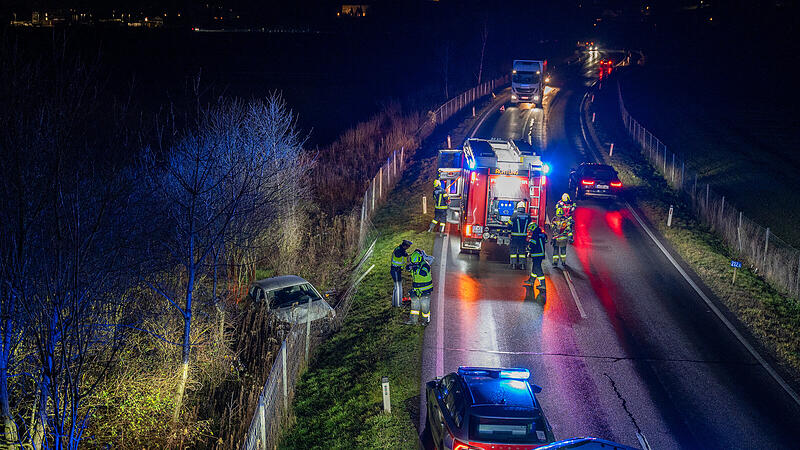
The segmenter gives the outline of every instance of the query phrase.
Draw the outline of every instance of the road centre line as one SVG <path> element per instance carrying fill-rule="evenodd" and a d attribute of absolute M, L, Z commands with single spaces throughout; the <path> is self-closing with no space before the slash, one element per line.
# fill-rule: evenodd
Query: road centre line
<path fill-rule="evenodd" d="M 666 249 L 627 201 L 626 200 L 625 205 L 642 228 L 687 282 L 703 300 L 705 303 L 734 335 L 739 341 L 795 402 L 800 407 L 800 397 L 777 372 L 744 337 L 722 313 L 689 276 Z"/>
<path fill-rule="evenodd" d="M 450 237 L 447 233 L 443 240 L 438 277 L 437 303 L 436 322 L 436 349 L 435 372 L 435 377 L 442 377 L 444 374 L 443 362 L 444 346 L 443 334 L 444 298 L 444 289 L 446 277 L 446 266 L 448 254 L 448 246 Z"/>
<path fill-rule="evenodd" d="M 582 318 L 585 319 L 587 318 L 587 314 L 584 310 L 573 284 L 569 272 L 563 269 L 561 269 L 567 282 L 570 291 Z"/>

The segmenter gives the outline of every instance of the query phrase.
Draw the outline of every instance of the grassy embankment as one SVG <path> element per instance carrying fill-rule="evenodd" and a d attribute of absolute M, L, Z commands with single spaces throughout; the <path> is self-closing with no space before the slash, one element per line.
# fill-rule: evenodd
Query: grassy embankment
<path fill-rule="evenodd" d="M 752 91 L 753 99 L 743 99 L 708 81 L 698 83 L 679 67 L 661 67 L 654 62 L 646 67 L 632 67 L 621 81 L 624 100 L 630 113 L 668 146 L 686 159 L 687 168 L 697 172 L 702 183 L 709 183 L 750 218 L 763 225 L 771 227 L 772 232 L 796 247 L 800 246 L 800 228 L 796 225 L 800 219 L 800 192 L 789 180 L 798 179 L 797 172 L 800 167 L 800 153 L 795 151 L 800 143 L 800 136 L 797 132 L 798 114 L 793 104 L 786 106 L 764 95 L 764 86 L 758 86 Z"/>
<path fill-rule="evenodd" d="M 629 201 L 637 206 L 686 263 L 696 272 L 730 312 L 742 322 L 750 333 L 773 355 L 797 382 L 800 369 L 800 304 L 777 291 L 762 278 L 745 267 L 738 271 L 735 285 L 732 284 L 731 259 L 735 259 L 735 253 L 693 215 L 687 199 L 670 189 L 663 177 L 649 164 L 632 141 L 625 136 L 619 117 L 615 89 L 606 89 L 596 94 L 596 101 L 589 111 L 597 111 L 599 119 L 594 125 L 587 121 L 595 144 L 615 142 L 613 157 L 608 158 L 607 144 L 601 152 L 605 159 L 617 169 L 624 184 Z M 672 228 L 666 226 L 669 205 L 674 205 Z"/>
<path fill-rule="evenodd" d="M 416 422 L 418 415 L 423 329 L 403 324 L 408 316 L 407 311 L 390 307 L 392 284 L 388 271 L 391 250 L 405 238 L 415 243 L 412 248 L 420 248 L 432 254 L 434 235 L 426 232 L 433 214 L 429 206 L 427 215 L 421 214 L 422 195 L 428 196 L 429 204 L 432 181 L 436 173 L 436 159 L 432 154 L 444 136 L 434 134 L 402 179 L 373 220 L 380 234 L 371 263 L 376 268 L 362 282 L 350 313 L 340 331 L 318 349 L 311 366 L 298 385 L 293 406 L 296 422 L 283 439 L 281 447 L 289 449 L 324 448 L 379 448 L 383 449 L 418 448 Z M 393 413 L 382 414 L 381 376 L 389 376 Z M 453 131 L 454 143 L 460 142 L 471 123 L 471 118 Z M 406 275 L 406 290 L 410 284 Z"/>

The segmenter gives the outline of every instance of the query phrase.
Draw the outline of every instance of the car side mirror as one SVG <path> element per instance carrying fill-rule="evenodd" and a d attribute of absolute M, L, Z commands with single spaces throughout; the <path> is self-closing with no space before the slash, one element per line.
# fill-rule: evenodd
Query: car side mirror
<path fill-rule="evenodd" d="M 540 393 L 542 390 L 543 389 L 539 386 L 535 384 L 530 384 L 532 391 L 536 394 Z"/>

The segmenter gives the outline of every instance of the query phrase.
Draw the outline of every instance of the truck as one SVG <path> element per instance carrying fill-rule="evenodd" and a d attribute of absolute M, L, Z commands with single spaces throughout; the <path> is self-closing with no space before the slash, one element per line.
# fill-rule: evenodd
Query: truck
<path fill-rule="evenodd" d="M 512 104 L 525 103 L 533 103 L 537 108 L 542 108 L 547 67 L 547 60 L 514 60 L 512 69 L 511 100 Z"/>
<path fill-rule="evenodd" d="M 479 253 L 485 241 L 493 241 L 500 245 L 510 245 L 510 231 L 507 226 L 519 202 L 523 202 L 527 213 L 541 226 L 545 225 L 546 186 L 549 167 L 531 146 L 521 150 L 514 141 L 495 138 L 490 139 L 468 138 L 461 149 L 444 149 L 439 152 L 438 170 L 439 178 L 449 193 L 448 223 L 456 224 L 460 235 L 460 248 L 462 253 Z"/>

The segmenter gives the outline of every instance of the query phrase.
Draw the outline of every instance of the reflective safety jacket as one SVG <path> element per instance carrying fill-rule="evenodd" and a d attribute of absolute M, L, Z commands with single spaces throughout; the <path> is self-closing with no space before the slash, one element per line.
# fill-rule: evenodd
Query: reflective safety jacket
<path fill-rule="evenodd" d="M 568 218 L 560 220 L 554 221 L 553 226 L 554 231 L 553 234 L 553 238 L 554 242 L 563 245 L 565 245 L 569 237 L 570 227 Z"/>
<path fill-rule="evenodd" d="M 391 266 L 394 268 L 402 268 L 405 263 L 405 259 L 409 256 L 406 250 L 401 246 L 403 245 L 398 245 L 392 253 L 391 260 Z"/>
<path fill-rule="evenodd" d="M 433 194 L 434 200 L 434 208 L 438 210 L 444 209 L 448 209 L 449 197 L 447 193 L 444 189 L 439 188 L 435 189 Z"/>
<path fill-rule="evenodd" d="M 527 236 L 528 228 L 531 219 L 527 214 L 523 213 L 515 213 L 512 217 L 509 223 L 509 227 L 512 237 L 522 237 Z"/>
<path fill-rule="evenodd" d="M 546 235 L 537 224 L 531 224 L 528 228 L 528 235 L 529 237 L 527 250 L 531 257 L 545 257 L 545 245 L 548 239 Z"/>
<path fill-rule="evenodd" d="M 559 200 L 555 206 L 556 211 L 560 208 L 562 209 L 564 213 L 563 215 L 566 217 L 571 217 L 573 213 L 575 208 L 575 204 L 572 202 L 564 202 L 563 200 Z"/>
<path fill-rule="evenodd" d="M 433 289 L 432 275 L 430 265 L 424 261 L 414 268 L 412 276 L 412 289 L 420 296 L 430 295 Z"/>

